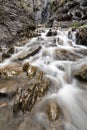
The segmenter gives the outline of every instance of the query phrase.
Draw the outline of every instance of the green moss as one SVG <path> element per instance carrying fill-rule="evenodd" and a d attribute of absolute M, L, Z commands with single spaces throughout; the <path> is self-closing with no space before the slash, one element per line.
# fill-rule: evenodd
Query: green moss
<path fill-rule="evenodd" d="M 77 28 L 80 26 L 79 22 L 77 21 L 73 23 L 72 26 L 72 27 Z"/>
<path fill-rule="evenodd" d="M 73 23 L 72 26 L 74 28 L 76 28 L 81 27 L 79 28 L 87 27 L 87 23 L 85 23 L 82 25 L 77 21 Z"/>

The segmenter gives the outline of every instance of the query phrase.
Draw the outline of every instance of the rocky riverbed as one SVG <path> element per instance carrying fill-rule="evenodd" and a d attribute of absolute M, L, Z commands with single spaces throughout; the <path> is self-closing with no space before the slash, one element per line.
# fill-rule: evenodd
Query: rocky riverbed
<path fill-rule="evenodd" d="M 22 0 L 0 0 L 0 130 L 87 130 L 87 102 L 86 104 L 87 98 L 87 32 L 87 4 L 86 0 Z"/>
<path fill-rule="evenodd" d="M 48 29 L 50 28 L 39 28 L 35 31 L 39 33 L 39 34 L 23 44 L 16 45 L 5 48 L 1 46 L 0 54 L 1 52 L 0 74 L 0 129 L 2 130 L 6 129 L 11 130 L 29 130 L 27 129 L 34 130 L 59 130 L 75 130 L 77 127 L 77 130 L 82 130 L 82 129 L 86 130 L 86 123 L 85 119 L 87 118 L 86 111 L 86 97 L 87 99 L 86 93 L 87 87 L 86 89 L 87 79 L 87 46 L 86 48 L 87 43 L 86 34 L 85 32 L 87 29 L 86 27 L 78 29 L 68 28 L 62 29 L 54 28 Z M 79 39 L 79 43 L 77 42 L 79 37 L 83 37 Z M 85 45 L 84 43 L 85 40 Z"/>

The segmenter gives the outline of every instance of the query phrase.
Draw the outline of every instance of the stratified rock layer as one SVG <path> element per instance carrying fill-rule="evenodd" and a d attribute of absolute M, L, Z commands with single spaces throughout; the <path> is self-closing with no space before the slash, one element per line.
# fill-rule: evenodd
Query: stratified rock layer
<path fill-rule="evenodd" d="M 23 37 L 29 37 L 30 29 L 32 32 L 35 28 L 34 22 L 33 7 L 28 3 L 24 0 L 11 0 L 13 1 L 7 0 L 1 0 L 0 3 L 0 45 L 5 45 L 5 44 L 9 46 L 10 45 L 17 41 L 18 40 L 22 38 L 23 40 Z"/>

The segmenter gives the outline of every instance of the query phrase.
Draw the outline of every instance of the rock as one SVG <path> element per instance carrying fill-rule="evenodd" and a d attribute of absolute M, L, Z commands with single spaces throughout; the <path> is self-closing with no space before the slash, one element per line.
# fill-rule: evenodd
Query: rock
<path fill-rule="evenodd" d="M 63 45 L 64 41 L 60 38 L 58 37 L 57 41 L 59 45 Z"/>
<path fill-rule="evenodd" d="M 29 62 L 28 62 L 24 63 L 24 64 L 22 68 L 23 68 L 23 71 L 27 72 L 29 67 L 30 67 L 30 66 Z"/>
<path fill-rule="evenodd" d="M 20 89 L 18 90 L 17 94 L 13 107 L 13 112 L 15 113 L 21 111 L 24 113 L 28 111 L 30 112 L 34 106 L 35 102 L 36 104 L 37 99 L 39 99 L 43 96 L 45 95 L 48 90 L 50 84 L 50 80 L 47 78 L 43 77 L 43 72 L 37 68 L 35 67 L 30 65 L 29 63 L 25 63 L 23 66 L 23 70 L 26 71 L 27 71 L 27 75 L 29 78 L 29 83 L 28 81 L 22 89 L 21 87 L 21 93 L 19 93 Z"/>
<path fill-rule="evenodd" d="M 13 46 L 9 48 L 6 53 L 9 54 L 13 54 L 15 49 Z"/>
<path fill-rule="evenodd" d="M 0 52 L 2 52 L 2 49 L 0 45 Z"/>
<path fill-rule="evenodd" d="M 10 1 L 11 0 L 5 1 L 6 0 L 1 0 L 0 3 L 0 44 L 3 45 L 3 44 L 7 46 L 9 46 L 13 44 L 18 40 L 21 40 L 21 36 L 23 40 L 23 37 L 29 37 L 29 33 L 35 29 L 34 19 L 33 8 L 33 4 L 32 6 L 31 1 L 28 2 L 24 0 L 23 1 L 19 0 L 21 1 L 16 0 Z"/>
<path fill-rule="evenodd" d="M 78 45 L 82 45 L 87 46 L 87 35 L 86 31 L 87 33 L 87 28 L 86 27 L 84 28 L 80 28 L 77 33 L 76 36 L 76 44 Z"/>
<path fill-rule="evenodd" d="M 2 61 L 2 53 L 0 53 L 0 64 Z"/>
<path fill-rule="evenodd" d="M 79 70 L 74 73 L 74 75 L 78 80 L 82 81 L 87 82 L 87 65 L 83 65 Z"/>
<path fill-rule="evenodd" d="M 22 93 L 22 88 L 19 88 L 17 91 L 17 92 L 14 105 L 13 108 L 13 112 L 15 112 L 15 113 L 19 111 L 21 106 L 21 101 L 22 103 L 21 99 Z"/>
<path fill-rule="evenodd" d="M 4 78 L 4 79 L 8 78 L 8 74 L 7 71 L 0 71 L 0 78 Z"/>
<path fill-rule="evenodd" d="M 4 98 L 8 96 L 7 95 L 6 93 L 1 93 L 0 91 L 0 98 Z"/>
<path fill-rule="evenodd" d="M 83 57 L 83 55 L 80 56 L 79 54 L 74 52 L 75 51 L 71 51 L 64 49 L 56 49 L 54 53 L 54 59 L 59 60 L 64 60 L 75 61 Z"/>
<path fill-rule="evenodd" d="M 46 36 L 56 36 L 57 35 L 57 31 L 52 31 L 52 29 L 48 29 L 50 30 L 47 32 Z"/>
<path fill-rule="evenodd" d="M 37 70 L 37 68 L 33 66 L 29 66 L 28 70 L 27 71 L 27 75 L 30 79 L 31 77 L 32 79 L 33 75 L 34 77 Z"/>
<path fill-rule="evenodd" d="M 42 47 L 40 46 L 35 46 L 33 47 L 32 47 L 23 51 L 19 54 L 17 58 L 20 60 L 23 60 L 30 57 L 31 56 L 33 56 L 39 52 Z"/>
<path fill-rule="evenodd" d="M 54 25 L 54 21 L 58 21 L 57 22 L 61 21 L 63 22 L 73 20 L 78 20 L 78 22 L 80 22 L 79 20 L 83 20 L 87 19 L 87 15 L 86 11 L 87 13 L 87 8 L 86 4 L 83 4 L 87 2 L 83 0 L 82 1 L 78 0 L 80 1 L 76 0 L 77 1 L 73 0 L 74 1 L 66 0 L 62 0 L 60 3 L 60 0 L 53 0 L 55 1 L 50 1 L 49 12 L 50 16 L 48 22 L 48 24 L 47 24 L 49 27 L 53 25 Z"/>
<path fill-rule="evenodd" d="M 6 59 L 10 57 L 11 57 L 11 56 L 14 52 L 15 48 L 14 50 L 14 47 L 11 47 L 3 53 L 2 54 L 2 60 Z"/>
<path fill-rule="evenodd" d="M 49 101 L 47 108 L 47 112 L 49 119 L 49 120 L 54 121 L 58 119 L 61 113 L 61 109 L 60 108 L 55 102 L 51 101 L 50 103 Z"/>
<path fill-rule="evenodd" d="M 16 64 L 14 63 L 9 65 L 8 65 L 1 68 L 0 69 L 0 93 L 3 94 L 7 95 L 8 98 L 14 97 L 13 96 L 16 94 L 17 88 L 19 88 L 21 84 L 22 87 L 24 83 L 25 84 L 27 80 L 26 77 L 27 76 L 23 73 L 22 68 L 20 64 Z"/>

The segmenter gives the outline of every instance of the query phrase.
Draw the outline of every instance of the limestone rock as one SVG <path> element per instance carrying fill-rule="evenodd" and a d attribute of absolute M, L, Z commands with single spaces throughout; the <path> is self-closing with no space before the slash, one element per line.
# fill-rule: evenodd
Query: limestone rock
<path fill-rule="evenodd" d="M 39 52 L 42 47 L 40 46 L 36 46 L 32 47 L 27 50 L 27 49 L 23 51 L 19 54 L 17 58 L 20 60 L 23 60 L 31 56 L 33 56 Z"/>
<path fill-rule="evenodd" d="M 23 70 L 26 71 L 27 71 L 27 75 L 29 79 L 29 82 L 26 83 L 25 86 L 24 85 L 22 89 L 21 87 L 21 91 L 19 94 L 20 89 L 19 87 L 18 91 L 16 95 L 16 97 L 13 107 L 13 112 L 16 113 L 20 111 L 22 111 L 24 113 L 28 111 L 30 112 L 34 106 L 34 105 L 39 97 L 40 100 L 41 97 L 45 95 L 48 90 L 50 84 L 50 80 L 47 78 L 43 77 L 43 72 L 37 68 L 33 66 L 29 65 L 31 64 L 26 63 L 25 65 L 24 63 Z"/>
<path fill-rule="evenodd" d="M 57 35 L 57 31 L 52 31 L 52 29 L 48 29 L 50 30 L 47 32 L 46 36 L 56 36 Z"/>
<path fill-rule="evenodd" d="M 14 52 L 15 48 L 13 47 L 11 47 L 3 53 L 2 54 L 2 60 L 6 59 L 7 58 L 11 57 L 11 56 Z"/>
<path fill-rule="evenodd" d="M 33 8 L 29 2 L 28 3 L 24 0 L 19 0 L 21 1 L 15 0 L 11 0 L 13 1 L 7 0 L 0 0 L 0 43 L 3 47 L 3 45 L 10 46 L 11 43 L 11 45 L 15 42 L 20 39 L 22 38 L 20 37 L 27 37 L 30 31 L 31 29 L 31 31 L 35 29 L 34 18 L 33 12 Z"/>
<path fill-rule="evenodd" d="M 84 28 L 80 28 L 77 33 L 76 36 L 76 44 L 78 45 L 82 45 L 87 46 L 87 35 L 86 31 L 87 33 L 87 28 L 86 27 Z"/>
<path fill-rule="evenodd" d="M 53 21 L 55 20 L 59 22 L 60 21 L 64 21 L 62 22 L 73 20 L 77 20 L 79 22 L 81 20 L 86 20 L 87 18 L 87 8 L 86 1 L 84 0 L 79 1 L 77 0 L 72 0 L 74 1 L 68 0 L 52 0 L 51 2 L 50 0 L 50 4 L 49 11 L 50 15 L 48 23 L 48 26 L 52 26 L 53 25 Z"/>
<path fill-rule="evenodd" d="M 54 121 L 58 119 L 61 113 L 61 109 L 60 108 L 55 102 L 52 101 L 48 103 L 47 112 L 48 116 L 51 121 Z"/>
<path fill-rule="evenodd" d="M 87 65 L 83 65 L 79 70 L 74 73 L 74 75 L 78 80 L 87 82 Z"/>
<path fill-rule="evenodd" d="M 65 49 L 56 49 L 54 53 L 54 58 L 57 60 L 64 60 L 75 61 L 83 57 L 83 55 L 79 55 L 78 53 L 74 53 L 74 51 L 70 51 Z"/>

